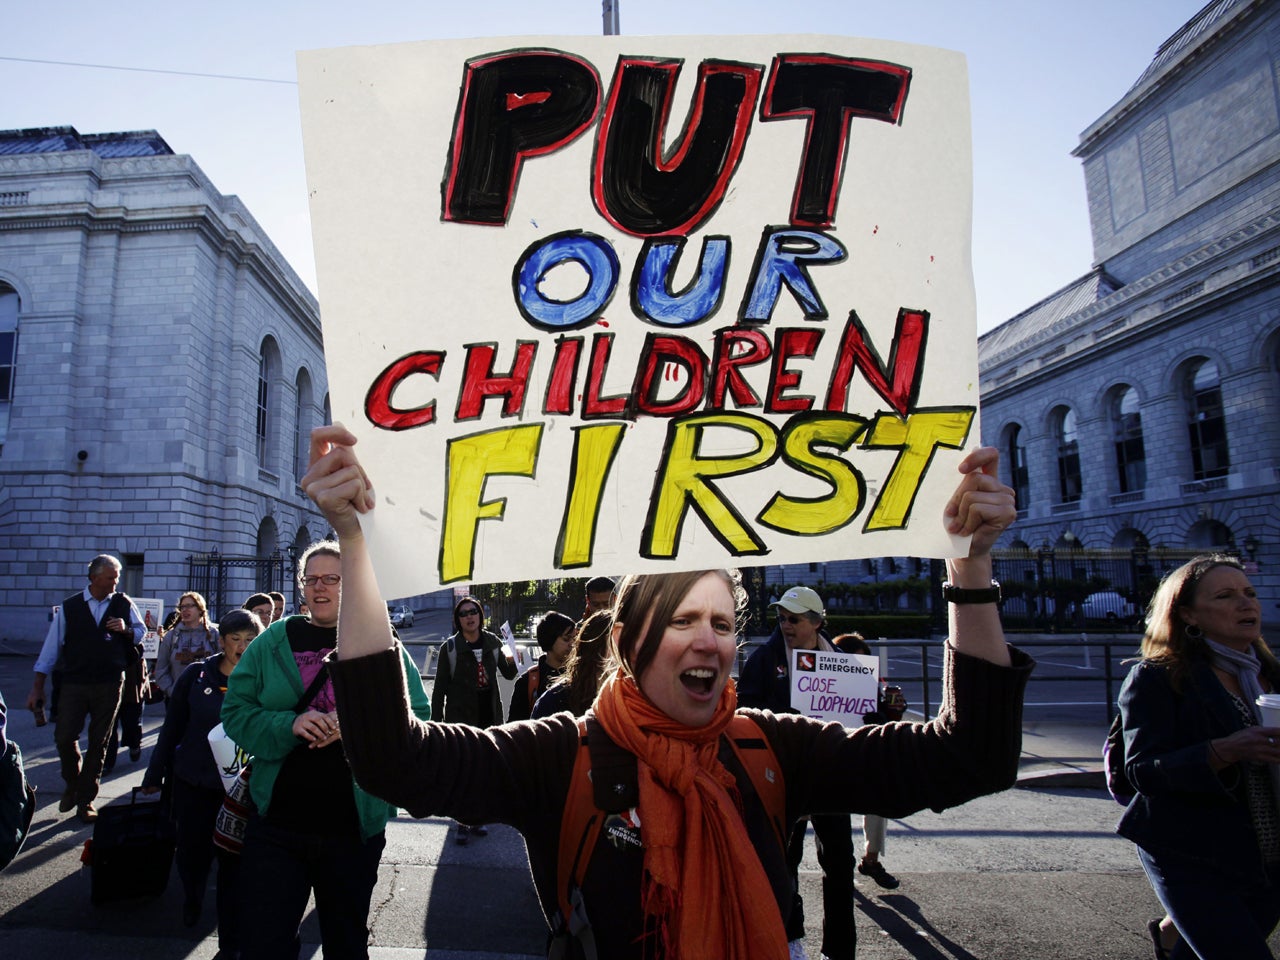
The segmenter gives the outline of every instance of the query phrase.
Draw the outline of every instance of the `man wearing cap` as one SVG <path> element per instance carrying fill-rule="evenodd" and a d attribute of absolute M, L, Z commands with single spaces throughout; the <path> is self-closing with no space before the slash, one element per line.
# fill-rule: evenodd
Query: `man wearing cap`
<path fill-rule="evenodd" d="M 777 612 L 778 624 L 767 642 L 759 647 L 748 658 L 737 681 L 738 705 L 780 712 L 797 712 L 790 703 L 790 650 L 836 650 L 821 630 L 826 616 L 820 595 L 808 587 L 794 586 L 770 606 Z M 822 952 L 823 960 L 854 960 L 856 951 L 856 931 L 854 919 L 854 858 L 851 817 L 847 814 L 812 815 L 818 861 L 823 871 L 823 894 L 824 908 Z M 788 858 L 793 877 L 797 877 L 808 823 L 800 819 L 794 826 L 788 844 Z M 797 892 L 787 936 L 793 941 L 804 937 L 803 905 Z"/>

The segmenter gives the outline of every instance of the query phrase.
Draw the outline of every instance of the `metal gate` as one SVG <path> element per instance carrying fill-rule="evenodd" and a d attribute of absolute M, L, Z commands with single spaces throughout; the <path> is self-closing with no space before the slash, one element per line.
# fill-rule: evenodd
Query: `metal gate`
<path fill-rule="evenodd" d="M 276 591 L 285 594 L 290 609 L 297 610 L 299 600 L 293 575 L 297 561 L 292 550 L 285 554 L 277 550 L 267 557 L 226 555 L 220 554 L 216 549 L 208 553 L 188 555 L 188 588 L 205 596 L 211 618 L 216 620 L 229 611 L 240 607 L 244 600 L 254 593 Z"/>
<path fill-rule="evenodd" d="M 1141 548 L 1106 550 L 1056 550 L 1047 548 L 1039 550 L 993 550 L 994 571 L 1003 588 L 1002 618 L 1007 626 L 1031 626 L 1055 631 L 1081 629 L 1088 623 L 1082 605 L 1090 595 L 1110 595 L 1116 608 L 1114 618 L 1136 628 L 1160 580 L 1175 568 L 1206 551 L 1198 549 Z"/>

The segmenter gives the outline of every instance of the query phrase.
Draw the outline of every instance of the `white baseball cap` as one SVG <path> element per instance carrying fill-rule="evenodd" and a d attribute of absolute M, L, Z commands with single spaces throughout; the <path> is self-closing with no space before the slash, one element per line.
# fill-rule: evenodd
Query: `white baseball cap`
<path fill-rule="evenodd" d="M 793 613 L 811 613 L 824 617 L 824 607 L 820 597 L 814 590 L 803 586 L 797 586 L 787 590 L 779 601 L 774 602 L 771 606 L 781 607 Z"/>

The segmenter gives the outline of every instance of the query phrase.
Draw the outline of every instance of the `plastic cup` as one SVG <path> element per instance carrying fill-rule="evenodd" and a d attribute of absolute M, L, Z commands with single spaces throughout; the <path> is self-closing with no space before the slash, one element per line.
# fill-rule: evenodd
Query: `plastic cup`
<path fill-rule="evenodd" d="M 1280 694 L 1272 693 L 1268 694 L 1264 693 L 1257 698 L 1256 703 L 1262 712 L 1263 727 L 1280 727 Z"/>

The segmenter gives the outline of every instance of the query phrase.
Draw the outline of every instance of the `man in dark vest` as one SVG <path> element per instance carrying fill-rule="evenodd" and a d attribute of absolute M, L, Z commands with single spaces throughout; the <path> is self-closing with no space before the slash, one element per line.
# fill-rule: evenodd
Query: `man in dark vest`
<path fill-rule="evenodd" d="M 97 795 L 107 746 L 119 706 L 126 667 L 140 655 L 145 629 L 143 618 L 127 594 L 115 592 L 122 565 L 111 555 L 99 555 L 88 564 L 88 586 L 81 592 L 65 599 L 54 616 L 34 669 L 34 683 L 26 705 L 33 710 L 44 703 L 46 679 L 56 666 L 60 669 L 59 702 L 54 734 L 65 786 L 58 809 L 65 813 L 75 808 L 80 821 L 90 824 L 98 818 L 93 802 Z M 78 740 L 88 718 L 88 744 L 82 759 Z"/>

